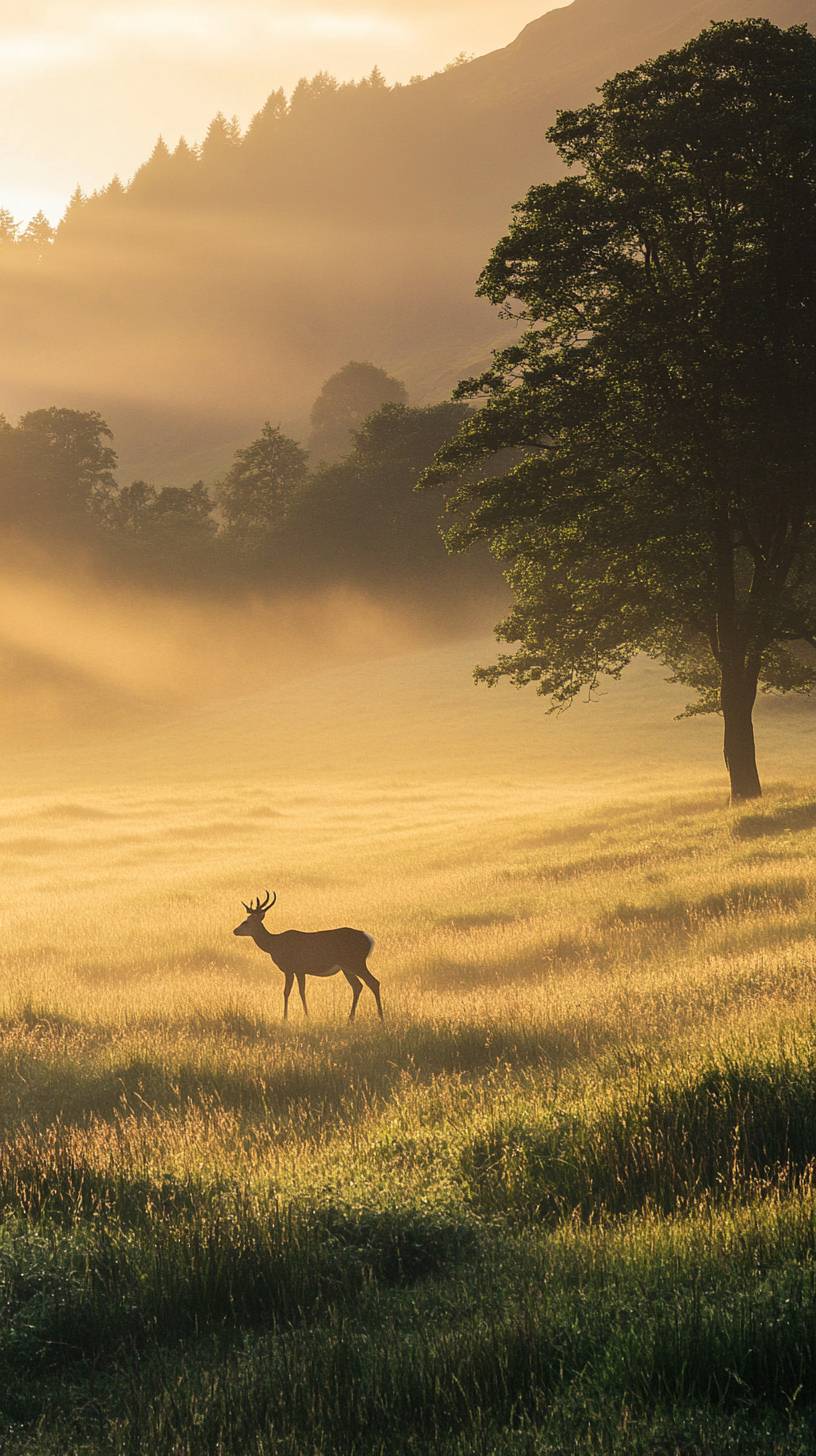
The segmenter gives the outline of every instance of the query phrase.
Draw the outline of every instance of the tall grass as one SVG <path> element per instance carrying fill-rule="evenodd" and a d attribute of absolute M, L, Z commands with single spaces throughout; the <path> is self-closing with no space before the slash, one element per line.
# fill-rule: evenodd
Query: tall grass
<path fill-rule="evenodd" d="M 485 783 L 482 803 L 459 785 L 360 792 L 295 785 L 277 796 L 274 819 L 253 812 L 257 789 L 150 795 L 136 789 L 50 802 L 45 794 L 0 805 L 0 838 L 9 854 L 0 1016 L 0 1394 L 3 1449 L 13 1453 L 350 1453 L 793 1452 L 810 1450 L 816 1401 L 816 1044 L 815 817 L 808 794 L 774 793 L 758 812 L 725 812 L 717 795 L 659 795 L 651 785 L 602 804 L 530 814 L 521 788 Z M 346 1024 L 350 991 L 340 977 L 311 990 L 312 1018 L 281 1023 L 281 978 L 253 947 L 230 936 L 244 898 L 272 881 L 280 895 L 274 925 L 358 924 L 375 934 L 387 1019 L 382 1028 L 362 1001 L 357 1024 Z"/>

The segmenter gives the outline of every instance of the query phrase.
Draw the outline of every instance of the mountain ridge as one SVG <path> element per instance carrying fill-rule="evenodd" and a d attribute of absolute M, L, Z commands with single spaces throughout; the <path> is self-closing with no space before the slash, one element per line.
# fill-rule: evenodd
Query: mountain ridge
<path fill-rule="evenodd" d="M 115 187 L 71 208 L 45 261 L 0 267 L 0 298 L 14 343 L 0 366 L 0 407 L 10 414 L 50 402 L 98 409 L 111 421 L 123 456 L 123 475 L 144 473 L 162 483 L 178 472 L 216 474 L 237 442 L 251 437 L 266 417 L 302 434 L 308 409 L 325 377 L 352 358 L 369 359 L 405 380 L 417 404 L 441 398 L 463 374 L 477 371 L 508 332 L 491 307 L 474 297 L 475 279 L 508 222 L 511 207 L 533 184 L 556 177 L 560 164 L 545 135 L 557 109 L 588 103 L 605 78 L 692 38 L 708 21 L 764 15 L 780 24 L 816 23 L 816 0 L 680 0 L 658 6 L 643 0 L 577 0 L 532 21 L 507 46 L 406 87 L 389 88 L 372 78 L 356 87 L 331 85 L 319 77 L 300 85 L 288 102 L 275 92 L 242 140 L 215 122 L 200 152 L 158 150 L 125 189 Z"/>

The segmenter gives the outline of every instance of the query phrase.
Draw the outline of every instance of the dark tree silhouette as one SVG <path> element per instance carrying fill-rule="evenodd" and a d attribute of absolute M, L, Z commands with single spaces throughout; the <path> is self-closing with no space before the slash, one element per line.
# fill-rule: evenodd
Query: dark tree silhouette
<path fill-rule="evenodd" d="M 244 142 L 248 153 L 262 155 L 278 141 L 288 110 L 287 94 L 281 89 L 272 92 L 263 106 L 253 117 L 247 130 Z"/>
<path fill-rule="evenodd" d="M 391 403 L 371 416 L 356 435 L 355 447 L 346 459 L 317 472 L 287 526 L 284 537 L 287 558 L 313 581 L 322 584 L 340 582 L 387 595 L 421 600 L 426 607 L 449 605 L 458 594 L 463 601 L 497 588 L 498 573 L 490 560 L 454 561 L 446 557 L 438 535 L 436 502 L 417 496 L 413 487 L 443 441 L 451 437 L 467 413 L 466 406 L 450 403 L 417 409 Z"/>
<path fill-rule="evenodd" d="M 698 692 L 697 709 L 722 711 L 726 755 L 734 801 L 759 795 L 752 716 L 757 689 L 810 690 L 816 673 L 802 646 L 816 637 L 816 39 L 803 26 L 783 31 L 764 21 L 716 24 L 689 45 L 607 82 L 597 105 L 560 115 L 549 135 L 578 176 L 530 191 L 482 276 L 480 293 L 519 312 L 529 327 L 518 345 L 497 354 L 489 372 L 459 389 L 463 397 L 486 395 L 486 403 L 439 456 L 427 479 L 453 485 L 451 545 L 487 540 L 500 560 L 516 600 L 499 636 L 521 646 L 483 675 L 536 684 L 559 705 L 604 674 L 618 675 L 637 652 L 650 653 Z M 491 474 L 490 458 L 509 447 L 519 453 L 510 470 Z"/>
<path fill-rule="evenodd" d="M 355 435 L 372 414 L 386 404 L 407 404 L 407 393 L 403 384 L 373 364 L 352 361 L 330 377 L 325 383 L 311 411 L 311 433 L 309 441 L 309 450 L 313 464 L 328 464 L 343 459 L 353 448 Z"/>
<path fill-rule="evenodd" d="M 200 154 L 203 167 L 212 176 L 228 176 L 231 172 L 233 160 L 241 143 L 241 136 L 239 124 L 235 118 L 229 121 L 219 112 L 210 124 Z"/>
<path fill-rule="evenodd" d="M 31 537 L 46 557 L 78 549 L 107 577 L 134 579 L 145 585 L 230 594 L 250 581 L 258 592 L 290 590 L 307 593 L 343 585 L 420 611 L 426 623 L 435 615 L 450 630 L 471 623 L 474 604 L 498 595 L 500 576 L 486 553 L 466 560 L 446 557 L 438 534 L 436 502 L 412 491 L 421 473 L 468 413 L 465 405 L 450 403 L 420 410 L 389 403 L 363 423 L 347 459 L 309 475 L 305 451 L 279 429 L 267 424 L 258 438 L 237 453 L 232 467 L 212 495 L 200 481 L 189 488 L 153 485 L 140 479 L 119 487 L 114 477 L 116 462 L 109 429 L 98 414 L 54 408 L 29 412 L 15 428 L 0 416 L 0 526 L 4 533 Z"/>
<path fill-rule="evenodd" d="M 26 413 L 14 429 L 5 421 L 0 422 L 0 509 L 5 520 L 14 522 L 24 529 L 50 527 L 55 530 L 78 527 L 87 521 L 96 501 L 115 488 L 116 453 L 110 445 L 111 431 L 98 413 L 52 407 Z"/>
<path fill-rule="evenodd" d="M 19 241 L 21 246 L 37 263 L 41 263 L 49 253 L 57 232 L 43 212 L 39 211 L 30 221 L 20 236 Z"/>
<path fill-rule="evenodd" d="M 189 488 L 169 487 L 158 488 L 143 481 L 137 481 L 106 495 L 99 505 L 97 515 L 114 552 L 115 562 L 148 577 L 177 581 L 199 578 L 212 587 L 212 570 L 216 563 L 215 550 L 216 526 L 211 498 L 201 481 Z"/>
<path fill-rule="evenodd" d="M 217 493 L 227 532 L 233 544 L 245 552 L 267 551 L 270 540 L 280 529 L 307 483 L 307 456 L 304 450 L 277 427 L 267 423 L 259 436 L 253 443 L 237 452 L 232 467 L 218 488 Z"/>

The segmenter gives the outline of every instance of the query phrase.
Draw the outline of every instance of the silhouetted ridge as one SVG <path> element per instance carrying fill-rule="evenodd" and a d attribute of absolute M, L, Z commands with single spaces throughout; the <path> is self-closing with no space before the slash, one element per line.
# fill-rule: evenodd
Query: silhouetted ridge
<path fill-rule="evenodd" d="M 584 103 L 610 74 L 690 38 L 712 19 L 764 14 L 781 24 L 816 21 L 816 0 L 664 0 L 576 0 L 534 21 L 506 48 L 406 86 L 389 87 L 378 70 L 355 84 L 340 84 L 323 72 L 300 82 L 290 98 L 274 90 L 242 136 L 237 123 L 218 113 L 199 145 L 162 139 L 125 188 L 118 178 L 89 199 L 75 193 L 53 243 L 47 219 L 32 220 L 21 246 L 0 246 L 0 299 L 6 325 L 0 408 L 13 416 L 47 399 L 101 411 L 117 433 L 126 474 L 147 473 L 158 481 L 215 477 L 237 445 L 272 415 L 304 438 L 307 410 L 322 380 L 352 359 L 375 359 L 421 402 L 442 398 L 462 374 L 476 371 L 504 330 L 491 307 L 473 298 L 475 280 L 506 224 L 511 206 L 536 182 L 554 176 L 557 163 L 545 135 L 558 107 Z M 9 236 L 9 220 L 0 221 L 0 242 Z"/>

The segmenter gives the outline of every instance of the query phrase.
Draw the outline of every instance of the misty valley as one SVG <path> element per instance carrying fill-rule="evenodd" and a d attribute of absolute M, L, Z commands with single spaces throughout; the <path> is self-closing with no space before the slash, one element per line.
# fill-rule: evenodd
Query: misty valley
<path fill-rule="evenodd" d="M 0 858 L 0 1451 L 15 1456 L 809 1456 L 816 1447 L 816 484 L 816 3 L 806 0 L 570 0 L 539 12 L 501 50 L 472 55 L 487 8 L 331 0 L 316 12 L 281 1 L 142 8 L 70 0 L 71 22 L 37 0 L 31 17 L 0 13 L 0 66 L 12 92 L 30 72 L 43 87 L 28 139 L 0 119 L 3 144 L 38 156 L 63 87 L 78 121 L 63 139 L 79 170 L 97 165 L 81 107 L 110 89 L 110 127 L 126 114 L 148 140 L 140 166 L 36 211 L 0 175 L 0 535 Z M 391 80 L 369 58 L 377 36 L 425 45 L 423 71 Z M 255 35 L 265 95 L 242 82 L 240 119 L 223 102 Z M 168 67 L 191 118 L 184 137 L 163 116 Z M 281 85 L 296 38 L 315 57 L 312 75 Z M 430 44 L 443 22 L 462 36 L 453 61 Z M 196 142 L 195 87 L 217 114 Z"/>

